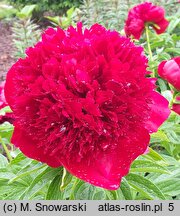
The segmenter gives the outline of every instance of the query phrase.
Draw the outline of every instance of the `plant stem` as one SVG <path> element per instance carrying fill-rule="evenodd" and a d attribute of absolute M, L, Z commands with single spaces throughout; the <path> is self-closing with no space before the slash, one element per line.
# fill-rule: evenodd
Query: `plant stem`
<path fill-rule="evenodd" d="M 149 56 L 151 63 L 153 61 L 153 57 L 151 48 L 150 44 L 149 33 L 149 29 L 147 24 L 145 27 L 145 29 L 147 41 L 148 50 Z M 155 77 L 155 73 L 153 69 L 152 72 L 152 77 Z"/>
<path fill-rule="evenodd" d="M 11 156 L 9 151 L 6 145 L 0 136 L 0 141 L 5 152 L 9 161 L 11 162 L 12 160 L 12 156 Z"/>

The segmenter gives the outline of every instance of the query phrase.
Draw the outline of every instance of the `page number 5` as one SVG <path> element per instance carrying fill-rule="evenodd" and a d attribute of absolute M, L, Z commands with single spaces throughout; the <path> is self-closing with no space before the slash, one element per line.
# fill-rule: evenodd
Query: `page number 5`
<path fill-rule="evenodd" d="M 169 211 L 173 211 L 174 209 L 174 203 L 169 203 L 168 211 L 169 209 Z"/>

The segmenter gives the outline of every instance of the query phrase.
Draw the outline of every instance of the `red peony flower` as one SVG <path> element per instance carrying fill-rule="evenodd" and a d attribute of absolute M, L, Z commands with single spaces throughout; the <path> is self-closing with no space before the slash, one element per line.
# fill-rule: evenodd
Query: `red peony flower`
<path fill-rule="evenodd" d="M 125 23 L 125 31 L 127 36 L 131 36 L 131 35 L 136 39 L 140 39 L 141 36 L 145 28 L 145 26 L 146 24 L 151 25 L 156 32 L 158 34 L 159 34 L 163 33 L 166 29 L 169 23 L 165 18 L 165 13 L 164 8 L 154 5 L 150 2 L 145 2 L 136 6 L 129 10 L 128 17 Z"/>
<path fill-rule="evenodd" d="M 177 102 L 174 103 L 172 107 L 172 110 L 178 114 L 180 115 L 180 97 L 179 95 L 176 99 Z"/>
<path fill-rule="evenodd" d="M 4 88 L 5 82 L 1 82 L 3 83 L 0 83 L 0 109 L 1 109 L 8 105 L 5 98 L 4 93 Z"/>
<path fill-rule="evenodd" d="M 2 82 L 0 85 L 0 109 L 4 108 L 4 107 L 8 106 L 7 102 L 5 98 L 4 92 L 4 88 L 5 82 Z M 1 124 L 7 121 L 8 122 L 12 124 L 14 120 L 13 113 L 5 113 L 4 115 L 0 114 L 0 124 Z"/>
<path fill-rule="evenodd" d="M 24 154 L 39 161 L 44 162 L 53 167 L 63 166 L 71 173 L 81 179 L 95 185 L 113 190 L 119 187 L 121 178 L 128 173 L 132 161 L 145 152 L 149 142 L 149 133 L 157 131 L 158 127 L 163 123 L 170 113 L 167 100 L 154 90 L 156 80 L 144 77 L 147 73 L 147 60 L 143 53 L 143 49 L 134 45 L 130 40 L 114 31 L 109 31 L 97 24 L 83 31 L 80 23 L 76 28 L 70 27 L 65 31 L 59 28 L 55 29 L 50 28 L 42 35 L 42 41 L 37 43 L 34 48 L 29 48 L 26 53 L 28 57 L 19 60 L 8 72 L 5 88 L 6 98 L 15 116 L 15 128 L 12 141 Z"/>
<path fill-rule="evenodd" d="M 179 91 L 180 91 L 180 57 L 174 57 L 176 58 L 171 58 L 173 59 L 167 61 L 163 61 L 159 64 L 158 68 L 158 72 L 159 76 L 160 76 L 164 79 L 166 80 L 172 85 Z"/>

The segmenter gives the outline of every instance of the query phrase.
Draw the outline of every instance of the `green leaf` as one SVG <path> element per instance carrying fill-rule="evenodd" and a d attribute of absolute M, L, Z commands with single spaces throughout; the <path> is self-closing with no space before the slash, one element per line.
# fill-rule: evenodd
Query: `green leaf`
<path fill-rule="evenodd" d="M 180 142 L 180 136 L 179 136 L 174 132 L 176 131 L 170 130 L 167 131 L 167 136 L 172 143 L 174 144 L 178 144 L 179 146 Z"/>
<path fill-rule="evenodd" d="M 161 190 L 164 194 L 171 196 L 175 196 L 180 195 L 180 179 L 178 178 L 172 178 L 170 179 L 165 179 L 165 180 L 158 183 L 157 184 L 157 185 Z"/>
<path fill-rule="evenodd" d="M 180 22 L 180 18 L 177 18 L 176 16 L 176 18 L 172 20 L 169 24 L 167 31 L 168 33 L 172 33 L 173 31 L 177 26 Z"/>
<path fill-rule="evenodd" d="M 165 81 L 160 78 L 158 78 L 158 82 L 161 92 L 164 91 L 168 90 L 167 89 L 167 85 Z"/>
<path fill-rule="evenodd" d="M 151 137 L 151 141 L 154 141 L 155 139 L 155 142 L 161 141 L 165 141 L 169 142 L 169 140 L 167 136 L 164 132 L 165 131 L 163 131 L 159 129 L 157 132 L 152 134 Z"/>
<path fill-rule="evenodd" d="M 47 166 L 43 164 L 44 165 L 39 166 L 39 164 L 37 168 L 32 168 L 34 169 L 29 170 L 26 172 L 24 172 L 11 179 L 8 183 L 10 184 L 22 178 L 23 177 L 38 171 L 39 170 Z"/>
<path fill-rule="evenodd" d="M 123 193 L 121 189 L 119 189 L 115 191 L 116 193 L 116 200 L 126 200 L 126 198 L 125 198 Z"/>
<path fill-rule="evenodd" d="M 152 50 L 158 47 L 162 47 L 164 44 L 164 40 L 158 40 L 160 41 L 155 41 L 152 43 L 151 44 L 151 48 Z"/>
<path fill-rule="evenodd" d="M 166 52 L 174 54 L 180 55 L 180 48 L 166 48 L 165 51 Z"/>
<path fill-rule="evenodd" d="M 25 155 L 20 152 L 11 162 L 10 165 L 14 165 L 17 164 L 17 165 L 22 161 L 27 158 L 25 156 Z"/>
<path fill-rule="evenodd" d="M 23 7 L 21 11 L 17 13 L 17 16 L 22 19 L 24 19 L 31 18 L 32 14 L 35 9 L 37 9 L 37 5 L 35 4 L 31 5 L 27 5 L 24 7 Z"/>
<path fill-rule="evenodd" d="M 123 196 L 124 196 L 126 200 L 132 200 L 133 198 L 132 199 L 132 194 L 130 186 L 128 182 L 125 178 L 123 178 L 119 189 L 117 190 L 121 190 L 123 194 Z"/>
<path fill-rule="evenodd" d="M 152 182 L 146 178 L 142 176 L 136 174 L 132 174 L 132 173 L 128 175 L 127 174 L 126 179 L 130 185 L 132 187 L 139 192 L 148 199 L 152 200 L 157 199 L 164 200 L 166 199 L 164 195 L 160 189 Z"/>
<path fill-rule="evenodd" d="M 71 193 L 70 198 L 71 200 L 75 199 L 76 200 L 92 200 L 93 196 L 95 192 L 95 187 L 92 185 L 84 182 L 78 179 L 74 179 L 74 184 L 73 184 Z"/>
<path fill-rule="evenodd" d="M 60 26 L 60 17 L 58 16 L 50 17 L 52 16 L 45 16 L 45 18 L 46 18 L 52 22 L 52 24 L 54 24 Z"/>
<path fill-rule="evenodd" d="M 163 51 L 163 52 L 158 54 L 158 59 L 161 60 L 167 60 L 171 58 L 170 54 L 167 53 L 167 51 Z"/>
<path fill-rule="evenodd" d="M 163 156 L 170 166 L 177 166 L 178 165 L 179 167 L 179 163 L 174 157 L 167 155 L 163 155 Z"/>
<path fill-rule="evenodd" d="M 46 167 L 43 167 L 42 171 L 36 176 L 30 185 L 26 190 L 21 198 L 21 199 L 25 198 L 24 199 L 31 199 L 29 198 L 33 199 L 31 198 L 42 189 L 46 184 L 50 183 L 53 178 L 60 172 L 61 172 L 62 167 L 54 169 L 50 167 L 44 166 Z M 25 194 L 25 197 L 24 196 Z"/>
<path fill-rule="evenodd" d="M 165 167 L 151 161 L 145 160 L 141 160 L 137 159 L 139 160 L 135 160 L 132 165 L 130 170 L 131 174 L 133 172 L 152 172 L 161 173 L 170 174 L 170 173 Z"/>
<path fill-rule="evenodd" d="M 117 199 L 117 195 L 116 191 L 105 190 L 106 195 L 106 199 L 109 200 L 116 200 Z"/>
<path fill-rule="evenodd" d="M 1 170 L 0 175 L 0 180 L 4 179 L 8 180 L 13 178 L 16 176 L 11 172 L 6 171 L 8 172 L 2 172 Z"/>
<path fill-rule="evenodd" d="M 0 115 L 5 115 L 5 113 L 12 113 L 12 111 L 9 106 L 7 106 L 1 109 L 0 110 Z"/>
<path fill-rule="evenodd" d="M 151 181 L 153 181 L 153 183 L 158 184 L 168 179 L 180 178 L 180 164 L 177 160 L 177 163 L 174 163 L 174 161 L 171 165 L 170 167 L 169 165 L 169 169 L 171 173 L 170 175 L 168 174 L 167 174 L 151 173 L 146 176 L 146 178 L 147 178 Z M 170 158 L 170 156 L 166 157 L 169 158 Z M 171 158 L 173 158 L 172 156 Z"/>
<path fill-rule="evenodd" d="M 7 142 L 10 142 L 10 137 L 11 139 L 14 128 L 13 125 L 8 122 L 4 122 L 3 124 L 0 124 L 0 135 L 4 140 L 5 138 L 9 141 Z"/>
<path fill-rule="evenodd" d="M 161 163 L 167 164 L 167 161 L 158 153 L 151 148 L 149 146 L 149 153 L 145 155 L 142 155 L 142 157 L 149 159 L 153 161 L 158 161 L 156 162 L 161 161 Z"/>
<path fill-rule="evenodd" d="M 101 188 L 96 187 L 95 190 L 95 191 L 92 197 L 92 200 L 105 200 L 106 198 L 105 190 L 104 190 Z"/>
<path fill-rule="evenodd" d="M 83 183 L 79 188 L 76 193 L 75 196 L 76 199 L 81 200 L 92 200 L 95 190 L 95 187 L 92 185 L 87 183 Z"/>
<path fill-rule="evenodd" d="M 0 154 L 0 168 L 2 168 L 7 167 L 8 163 L 8 161 L 6 157 L 4 155 Z"/>
<path fill-rule="evenodd" d="M 71 18 L 74 12 L 74 7 L 73 7 L 69 9 L 68 9 L 66 13 L 68 18 Z"/>
<path fill-rule="evenodd" d="M 180 41 L 180 35 L 174 34 L 173 33 L 172 38 L 175 43 Z"/>
<path fill-rule="evenodd" d="M 62 180 L 63 171 L 61 171 L 61 173 L 56 176 L 53 180 L 49 186 L 46 197 L 46 200 L 62 200 L 63 198 L 63 194 L 61 190 L 60 191 L 60 187 Z"/>
<path fill-rule="evenodd" d="M 27 188 L 22 184 L 17 182 L 12 184 L 11 186 L 7 185 L 7 181 L 2 183 L 0 180 L 0 199 L 3 200 L 19 200 L 21 195 L 24 191 Z"/>

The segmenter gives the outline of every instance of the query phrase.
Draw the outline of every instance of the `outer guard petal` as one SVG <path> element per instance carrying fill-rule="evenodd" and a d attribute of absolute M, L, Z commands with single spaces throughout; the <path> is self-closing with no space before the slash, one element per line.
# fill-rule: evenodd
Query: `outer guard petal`
<path fill-rule="evenodd" d="M 46 163 L 50 166 L 55 168 L 61 166 L 61 162 L 54 157 L 51 157 L 50 154 L 44 154 L 44 150 L 43 148 L 39 148 L 38 149 L 37 144 L 27 133 L 26 135 L 26 131 L 21 129 L 18 125 L 15 125 L 14 132 L 11 140 L 13 144 L 21 150 L 26 156 L 39 161 Z"/>
<path fill-rule="evenodd" d="M 170 109 L 168 107 L 168 101 L 162 96 L 158 93 L 157 92 L 153 92 L 151 96 L 152 100 L 152 101 L 149 106 L 151 110 L 151 115 L 149 116 L 149 120 L 147 121 L 146 128 L 150 133 L 155 132 L 157 131 L 159 126 L 167 119 L 170 114 Z"/>
<path fill-rule="evenodd" d="M 111 190 L 115 190 L 119 187 L 122 177 L 128 173 L 131 163 L 140 155 L 144 153 L 147 148 L 148 142 L 149 144 L 150 137 L 147 131 L 143 128 L 139 128 L 139 130 L 131 132 L 132 133 L 126 136 L 128 137 L 120 138 L 119 143 L 115 148 L 110 150 L 104 151 L 100 150 L 94 159 L 94 155 L 89 155 L 89 157 L 83 159 L 79 162 L 75 161 L 71 161 L 68 163 L 66 158 L 62 159 L 62 163 L 68 171 L 77 177 L 92 184 L 96 186 L 102 187 Z"/>
<path fill-rule="evenodd" d="M 1 82 L 3 83 L 0 83 L 0 109 L 3 108 L 8 105 L 5 98 L 4 91 L 4 86 L 5 82 Z"/>
<path fill-rule="evenodd" d="M 161 34 L 161 33 L 165 32 L 166 28 L 168 27 L 169 23 L 166 19 L 163 19 L 159 22 L 155 24 L 159 26 L 159 29 L 153 26 L 153 28 L 156 32 L 157 34 Z"/>
<path fill-rule="evenodd" d="M 8 72 L 6 77 L 6 81 L 4 89 L 5 97 L 8 102 L 8 104 L 12 109 L 12 105 L 13 105 L 15 100 L 17 100 L 13 97 L 15 97 L 13 93 L 14 92 L 18 91 L 15 89 L 13 88 L 15 88 L 16 78 L 16 67 L 18 67 L 18 62 L 16 62 Z"/>

